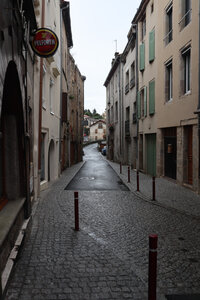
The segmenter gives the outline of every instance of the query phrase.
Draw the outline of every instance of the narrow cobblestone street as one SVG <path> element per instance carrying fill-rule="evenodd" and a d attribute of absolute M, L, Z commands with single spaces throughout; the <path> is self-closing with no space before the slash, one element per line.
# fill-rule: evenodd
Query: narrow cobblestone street
<path fill-rule="evenodd" d="M 47 190 L 43 192 L 30 222 L 24 245 L 14 269 L 13 275 L 10 281 L 5 300 L 25 300 L 60 299 L 71 300 L 98 299 L 121 300 L 126 299 L 143 300 L 147 299 L 148 277 L 148 240 L 149 234 L 158 234 L 158 300 L 166 299 L 163 295 L 182 294 L 200 294 L 200 220 L 199 216 L 190 215 L 176 209 L 154 205 L 132 191 L 90 191 L 79 190 L 80 231 L 74 232 L 74 207 L 73 190 L 64 189 L 84 163 L 80 163 L 66 170 L 59 179 Z M 98 159 L 103 159 L 94 146 L 90 147 Z M 85 159 L 89 159 L 86 154 Z"/>

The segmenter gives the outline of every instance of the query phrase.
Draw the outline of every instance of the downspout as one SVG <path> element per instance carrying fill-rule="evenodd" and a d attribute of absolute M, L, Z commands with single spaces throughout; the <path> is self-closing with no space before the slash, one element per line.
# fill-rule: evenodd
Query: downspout
<path fill-rule="evenodd" d="M 119 69 L 118 74 L 119 72 L 118 76 L 119 75 L 118 81 L 119 97 L 119 135 L 120 139 L 119 137 L 120 143 L 120 162 L 122 158 L 122 156 L 121 158 L 122 152 L 122 133 L 121 126 L 122 122 L 121 124 L 122 118 L 121 113 L 122 109 L 121 88 L 121 56 L 120 54 L 119 63 Z"/>
<path fill-rule="evenodd" d="M 124 160 L 124 146 L 123 148 L 124 144 L 124 72 L 123 74 L 124 68 L 124 64 L 122 60 L 121 62 L 121 70 L 122 76 L 121 74 L 122 78 L 121 83 L 122 83 L 121 88 L 121 92 L 122 98 L 121 96 L 122 106 L 122 118 L 121 123 L 122 139 L 122 157 L 121 159 L 123 164 Z"/>
<path fill-rule="evenodd" d="M 198 138 L 199 144 L 198 142 L 199 146 L 198 145 L 199 149 L 199 156 L 198 154 L 199 162 L 199 166 L 198 175 L 200 178 L 200 0 L 199 2 L 199 29 L 198 27 L 199 31 L 199 64 L 198 68 L 199 66 L 198 73 L 198 105 L 197 109 L 198 119 Z"/>
<path fill-rule="evenodd" d="M 137 137 L 136 154 L 136 169 L 139 163 L 138 159 L 139 155 L 138 156 L 139 152 L 138 149 L 139 133 L 139 121 L 137 115 L 138 117 L 138 108 L 137 104 L 138 90 L 139 85 L 138 66 L 138 24 L 132 24 L 136 31 L 136 121 L 137 133 Z"/>
<path fill-rule="evenodd" d="M 198 115 L 198 176 L 200 179 L 200 0 L 199 1 L 199 13 L 198 11 L 199 21 L 198 25 L 199 33 L 199 46 L 198 44 L 199 50 L 199 58 L 198 63 L 199 61 L 198 70 L 198 103 L 197 110 L 193 113 Z"/>
<path fill-rule="evenodd" d="M 38 187 L 40 186 L 41 168 L 41 145 L 42 137 L 41 139 L 42 131 L 41 133 L 42 125 L 42 99 L 43 93 L 42 89 L 43 83 L 43 58 L 40 58 L 40 73 L 39 92 L 39 111 L 38 136 Z M 45 0 L 42 0 L 42 8 L 41 23 L 41 27 L 44 27 L 45 9 Z M 38 190 L 40 193 L 40 188 Z"/>
<path fill-rule="evenodd" d="M 25 83 L 25 103 L 26 115 L 25 134 L 25 149 L 26 153 L 25 155 L 26 175 L 26 200 L 24 208 L 25 212 L 25 218 L 27 218 L 30 216 L 31 212 L 30 192 L 30 141 L 29 122 L 29 105 L 28 100 L 29 102 L 28 95 L 28 68 L 27 64 L 28 56 L 28 48 L 27 43 L 28 45 L 28 39 L 30 32 L 30 21 L 28 21 L 26 25 L 27 26 L 27 30 L 26 32 L 27 36 L 24 38 L 26 38 L 26 42 L 25 47 L 26 47 L 25 52 L 25 74 L 26 78 Z"/>

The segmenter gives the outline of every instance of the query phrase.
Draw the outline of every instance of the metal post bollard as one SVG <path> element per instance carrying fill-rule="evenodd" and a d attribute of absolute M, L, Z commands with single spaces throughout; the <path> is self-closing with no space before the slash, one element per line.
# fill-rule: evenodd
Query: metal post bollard
<path fill-rule="evenodd" d="M 74 192 L 74 205 L 75 221 L 75 231 L 79 231 L 79 214 L 78 199 L 78 192 Z"/>
<path fill-rule="evenodd" d="M 149 271 L 148 290 L 148 300 L 156 300 L 156 293 L 157 275 L 157 246 L 158 236 L 156 235 L 150 235 L 149 238 Z"/>
<path fill-rule="evenodd" d="M 139 171 L 137 169 L 137 191 L 139 191 Z"/>
<path fill-rule="evenodd" d="M 130 166 L 128 166 L 128 183 L 130 183 Z"/>
<path fill-rule="evenodd" d="M 152 179 L 152 200 L 155 200 L 155 176 L 153 176 Z"/>
<path fill-rule="evenodd" d="M 122 174 L 122 163 L 120 161 L 120 174 Z"/>

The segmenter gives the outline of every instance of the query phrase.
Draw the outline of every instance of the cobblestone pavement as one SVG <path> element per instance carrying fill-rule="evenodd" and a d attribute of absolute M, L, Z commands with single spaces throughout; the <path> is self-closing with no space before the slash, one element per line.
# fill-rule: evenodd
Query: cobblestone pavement
<path fill-rule="evenodd" d="M 154 233 L 158 234 L 158 295 L 157 300 L 162 300 L 166 294 L 200 294 L 200 218 L 175 209 L 154 205 L 149 201 L 144 201 L 141 196 L 134 192 L 116 191 L 79 191 L 80 229 L 79 233 L 74 231 L 73 191 L 63 190 L 81 165 L 81 163 L 65 171 L 60 178 L 47 191 L 43 192 L 32 219 L 22 252 L 13 272 L 5 299 L 10 300 L 18 299 L 23 300 L 61 299 L 70 300 L 98 299 L 121 300 L 125 299 L 142 300 L 147 300 L 148 262 L 148 235 Z"/>
<path fill-rule="evenodd" d="M 175 181 L 167 179 L 162 177 L 160 178 L 156 178 L 155 185 L 156 183 L 156 200 L 153 204 L 152 200 L 152 177 L 148 175 L 144 174 L 140 172 L 139 175 L 139 186 L 140 192 L 136 192 L 137 188 L 136 170 L 130 170 L 130 183 L 128 183 L 128 166 L 122 166 L 122 174 L 120 174 L 120 168 L 119 164 L 106 160 L 112 167 L 115 171 L 129 188 L 133 192 L 143 199 L 151 202 L 152 204 L 158 205 L 180 211 L 188 215 L 200 218 L 200 196 L 195 193 L 187 187 L 181 186 L 175 183 Z"/>

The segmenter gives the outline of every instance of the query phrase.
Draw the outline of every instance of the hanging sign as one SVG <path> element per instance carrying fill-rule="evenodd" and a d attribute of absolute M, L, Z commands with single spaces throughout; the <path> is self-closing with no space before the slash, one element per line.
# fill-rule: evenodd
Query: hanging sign
<path fill-rule="evenodd" d="M 59 43 L 59 41 L 57 35 L 51 30 L 47 28 L 39 28 L 34 35 L 31 45 L 32 46 L 32 50 L 39 56 L 42 57 L 49 57 L 54 55 L 58 47 Z"/>

